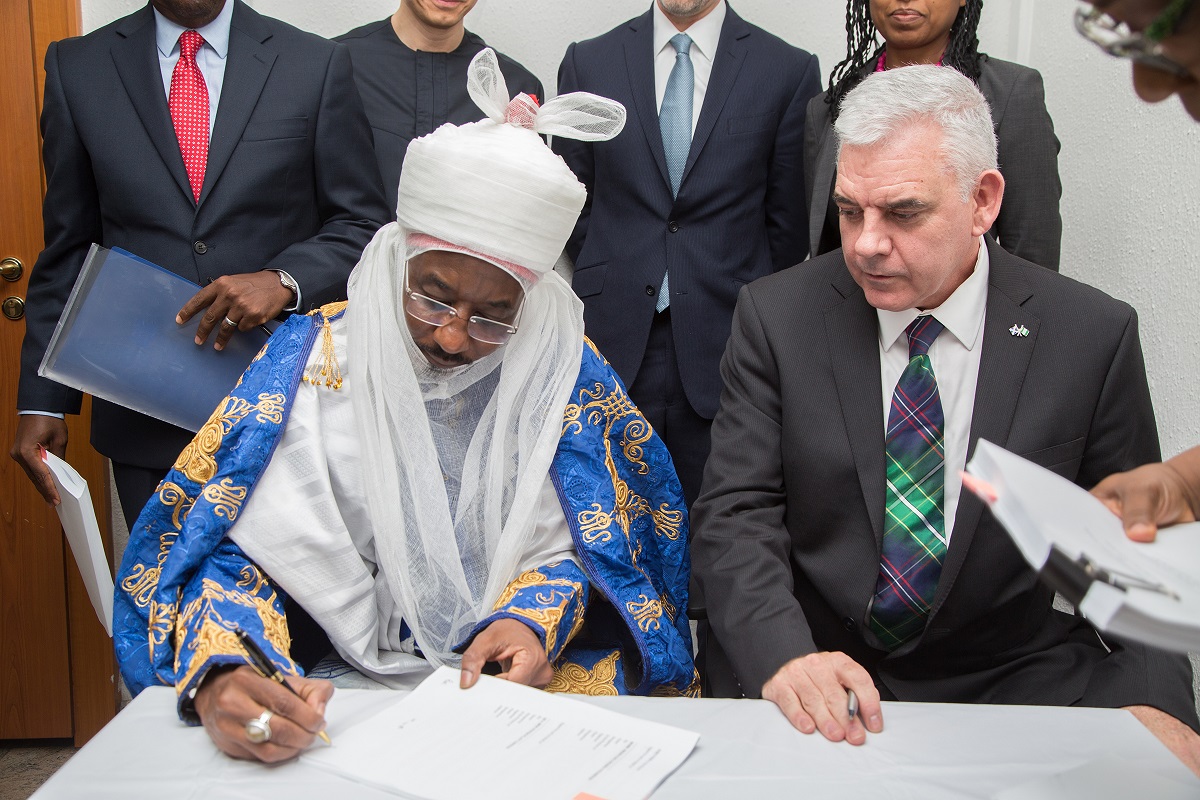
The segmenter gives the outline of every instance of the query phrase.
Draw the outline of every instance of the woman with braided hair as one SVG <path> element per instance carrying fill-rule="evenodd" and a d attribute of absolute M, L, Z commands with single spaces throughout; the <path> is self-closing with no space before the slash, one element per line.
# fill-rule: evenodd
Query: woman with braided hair
<path fill-rule="evenodd" d="M 1058 141 L 1045 105 L 1042 78 L 1036 70 L 990 57 L 978 51 L 977 30 L 984 0 L 847 0 L 847 57 L 831 71 L 828 91 L 812 99 L 807 110 L 804 158 L 812 256 L 841 247 L 836 206 L 830 200 L 836 173 L 836 142 L 833 126 L 841 98 L 871 72 L 915 64 L 937 64 L 957 69 L 976 83 L 989 102 L 999 143 L 999 162 L 1006 184 L 1001 212 L 991 232 L 1001 246 L 1013 254 L 1057 271 L 1059 265 L 1061 222 L 1058 205 L 1062 190 L 1057 167 Z"/>

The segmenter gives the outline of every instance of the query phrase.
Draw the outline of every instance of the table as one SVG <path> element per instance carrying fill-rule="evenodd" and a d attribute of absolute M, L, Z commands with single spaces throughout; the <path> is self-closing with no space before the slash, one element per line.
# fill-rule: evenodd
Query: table
<path fill-rule="evenodd" d="M 795 732 L 772 704 L 761 700 L 620 698 L 580 698 L 620 712 L 694 730 L 702 736 L 692 756 L 653 794 L 654 800 L 704 800 L 708 798 L 838 798 L 842 800 L 939 800 L 943 798 L 991 798 L 1008 789 L 1002 800 L 1029 800 L 1040 797 L 1200 797 L 1200 782 L 1128 712 L 1108 709 L 884 703 L 885 731 L 858 748 Z M 33 796 L 38 800 L 61 798 L 155 798 L 159 800 L 211 797 L 252 800 L 275 797 L 297 800 L 352 797 L 373 800 L 395 796 L 352 783 L 299 761 L 272 767 L 229 759 L 214 748 L 203 729 L 184 726 L 176 717 L 174 689 L 157 686 L 144 691 Z M 336 743 L 340 731 L 402 697 L 407 693 L 340 690 L 327 708 L 328 731 Z M 1075 769 L 1056 784 L 1029 785 Z"/>

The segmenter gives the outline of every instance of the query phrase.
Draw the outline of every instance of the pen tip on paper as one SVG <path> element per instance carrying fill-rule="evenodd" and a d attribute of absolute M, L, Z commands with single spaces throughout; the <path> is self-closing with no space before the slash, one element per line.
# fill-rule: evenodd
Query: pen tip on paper
<path fill-rule="evenodd" d="M 317 735 L 324 741 L 327 746 L 332 746 L 332 742 L 330 738 L 325 731 L 320 731 Z"/>

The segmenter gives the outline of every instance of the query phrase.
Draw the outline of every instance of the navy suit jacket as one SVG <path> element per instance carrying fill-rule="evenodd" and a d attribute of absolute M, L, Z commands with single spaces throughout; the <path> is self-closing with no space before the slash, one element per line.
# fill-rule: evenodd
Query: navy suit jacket
<path fill-rule="evenodd" d="M 299 283 L 306 308 L 345 297 L 347 277 L 370 238 L 389 216 L 373 154 L 370 131 L 352 76 L 346 48 L 262 15 L 235 0 L 225 75 L 199 204 L 194 201 L 169 113 L 156 49 L 154 16 L 150 5 L 84 37 L 51 43 L 46 56 L 45 98 L 41 122 L 47 183 L 44 206 L 45 246 L 30 275 L 18 408 L 78 413 L 81 393 L 37 376 L 37 368 L 91 243 L 121 247 L 201 285 L 218 276 L 270 269 L 287 270 Z M 92 444 L 115 461 L 153 468 L 168 468 L 192 434 L 100 400 L 93 404 Z"/>
<path fill-rule="evenodd" d="M 720 391 L 719 362 L 727 340 L 738 290 L 750 281 L 803 260 L 809 248 L 803 172 L 804 118 L 809 99 L 821 91 L 817 58 L 748 23 L 729 9 L 724 21 L 710 79 L 677 198 L 672 198 L 658 118 L 655 91 L 652 10 L 597 38 L 570 45 L 559 69 L 559 93 L 586 90 L 624 103 L 629 115 L 625 130 L 610 142 L 591 143 L 555 138 L 553 146 L 588 189 L 589 199 L 567 248 L 575 264 L 573 287 L 584 302 L 587 333 L 629 386 L 640 370 L 662 279 L 670 273 L 672 327 L 682 381 L 693 409 L 709 419 L 716 413 Z"/>

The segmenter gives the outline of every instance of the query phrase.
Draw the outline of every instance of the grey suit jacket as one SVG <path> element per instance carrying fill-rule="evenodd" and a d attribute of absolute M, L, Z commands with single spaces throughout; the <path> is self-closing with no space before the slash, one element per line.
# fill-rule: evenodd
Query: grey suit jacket
<path fill-rule="evenodd" d="M 1003 530 L 972 494 L 962 496 L 932 611 L 923 635 L 890 654 L 876 648 L 865 619 L 879 571 L 885 497 L 884 427 L 876 313 L 850 276 L 838 250 L 754 283 L 742 291 L 722 369 L 724 387 L 701 495 L 694 508 L 693 570 L 706 598 L 710 625 L 746 695 L 755 696 L 780 666 L 794 658 L 821 650 L 844 651 L 870 671 L 884 696 L 901 700 L 1107 706 L 1151 704 L 1196 727 L 1189 661 L 1142 646 L 1109 640 L 1111 655 L 1086 621 L 1052 609 L 1053 591 L 1041 583 Z M 1086 487 L 1111 473 L 1159 459 L 1158 440 L 1133 309 L 1102 292 L 1010 255 L 988 240 L 991 264 L 980 366 L 968 455 L 982 436 Z M 1027 337 L 1014 337 L 1007 330 L 1016 322 L 1030 330 Z"/>
<path fill-rule="evenodd" d="M 389 217 L 372 149 L 370 131 L 352 76 L 346 48 L 259 14 L 238 0 L 234 1 L 224 83 L 209 149 L 200 202 L 194 201 L 171 120 L 156 50 L 154 17 L 150 5 L 85 36 L 51 44 L 46 56 L 45 99 L 41 121 L 47 184 L 44 206 L 45 246 L 30 275 L 18 405 L 22 409 L 78 413 L 81 393 L 37 376 L 36 370 L 91 243 L 121 247 L 201 285 L 219 276 L 269 269 L 285 270 L 299 282 L 306 308 L 345 297 L 347 277 L 372 235 Z M 191 437 L 189 432 L 102 401 L 93 404 L 92 442 L 100 452 L 122 463 L 166 469 Z M 161 310 L 173 317 L 178 308 Z"/>
<path fill-rule="evenodd" d="M 1006 183 L 1001 212 L 991 232 L 1006 250 L 1027 260 L 1057 271 L 1059 267 L 1062 226 L 1059 205 L 1062 191 L 1056 160 L 1060 147 L 1046 108 L 1042 76 L 1031 68 L 984 56 L 981 60 L 980 89 L 990 105 L 999 146 L 999 166 Z M 805 195 L 809 212 L 809 239 L 813 256 L 840 247 L 840 237 L 827 231 L 836 231 L 836 211 L 830 199 L 836 176 L 836 142 L 825 92 L 809 103 L 806 116 L 804 155 Z"/>

